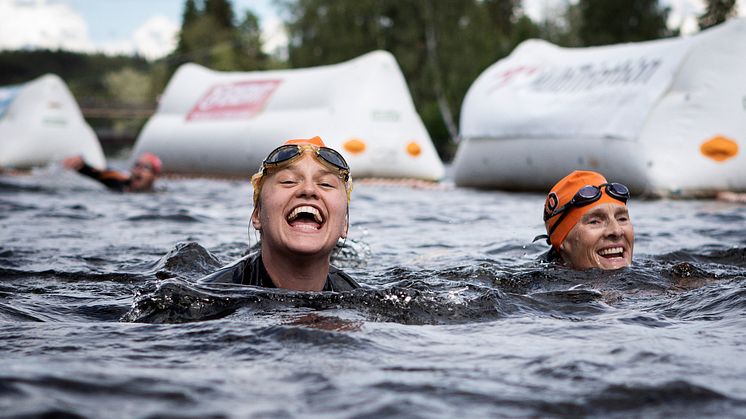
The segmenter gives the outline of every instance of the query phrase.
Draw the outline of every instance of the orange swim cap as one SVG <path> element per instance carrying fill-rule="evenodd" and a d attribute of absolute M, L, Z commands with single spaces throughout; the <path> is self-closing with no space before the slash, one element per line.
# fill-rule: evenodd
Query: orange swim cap
<path fill-rule="evenodd" d="M 589 171 L 574 171 L 554 185 L 547 197 L 545 203 L 544 214 L 550 214 L 555 210 L 570 202 L 578 191 L 586 186 L 599 186 L 607 183 L 606 178 L 597 172 Z M 545 221 L 545 227 L 548 235 L 556 223 L 560 222 L 549 237 L 552 246 L 557 251 L 569 233 L 586 212 L 601 204 L 612 203 L 626 205 L 626 203 L 608 195 L 605 188 L 601 188 L 601 197 L 596 201 L 584 206 L 567 208 L 564 218 L 559 214 Z"/>
<path fill-rule="evenodd" d="M 313 145 L 319 147 L 327 147 L 319 136 L 315 136 L 309 139 L 295 139 L 287 140 L 283 145 L 295 144 L 296 145 Z"/>

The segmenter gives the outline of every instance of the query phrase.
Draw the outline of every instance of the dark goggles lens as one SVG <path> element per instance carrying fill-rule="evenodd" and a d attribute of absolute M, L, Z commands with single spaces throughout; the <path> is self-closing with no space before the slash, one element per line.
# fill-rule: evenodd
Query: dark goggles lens
<path fill-rule="evenodd" d="M 285 145 L 280 147 L 279 147 L 272 151 L 263 162 L 264 165 L 272 165 L 279 164 L 283 162 L 287 161 L 299 155 L 300 153 L 300 148 L 295 145 Z"/>
<path fill-rule="evenodd" d="M 573 207 L 580 207 L 588 205 L 600 199 L 602 194 L 601 188 L 604 187 L 607 194 L 613 198 L 625 203 L 630 197 L 629 189 L 624 185 L 620 183 L 607 183 L 596 186 L 588 185 L 581 188 L 574 196 L 571 201 L 549 214 L 545 214 L 545 221 L 551 218 L 567 211 Z M 559 223 L 557 221 L 555 228 Z"/>
<path fill-rule="evenodd" d="M 618 183 L 607 183 L 597 186 L 586 185 L 578 191 L 571 202 L 573 202 L 575 207 L 583 206 L 596 201 L 601 197 L 601 188 L 604 187 L 607 194 L 612 197 L 618 200 L 626 203 L 630 196 L 629 190 L 625 185 Z"/>
<path fill-rule="evenodd" d="M 599 197 L 600 199 L 601 191 L 600 187 L 586 185 L 578 191 L 571 201 L 576 204 L 580 204 L 586 202 L 591 202 L 597 200 Z"/>
<path fill-rule="evenodd" d="M 154 168 L 150 165 L 145 163 L 137 162 L 136 162 L 133 167 L 136 168 L 147 170 L 151 172 L 154 172 Z"/>
<path fill-rule="evenodd" d="M 269 166 L 277 165 L 290 160 L 302 154 L 304 146 L 300 145 L 290 144 L 281 146 L 272 151 L 263 162 L 263 168 L 265 169 Z M 341 171 L 349 172 L 349 166 L 343 157 L 335 150 L 325 147 L 318 147 L 312 146 L 317 156 Z M 345 182 L 347 179 L 347 174 L 345 174 Z"/>
<path fill-rule="evenodd" d="M 628 188 L 624 185 L 619 183 L 607 183 L 606 186 L 606 192 L 611 196 L 616 199 L 626 203 L 626 202 L 630 197 L 630 192 Z"/>
<path fill-rule="evenodd" d="M 318 149 L 317 154 L 320 157 L 330 164 L 336 167 L 341 170 L 349 170 L 349 166 L 341 154 L 334 150 L 329 148 L 324 147 Z"/>

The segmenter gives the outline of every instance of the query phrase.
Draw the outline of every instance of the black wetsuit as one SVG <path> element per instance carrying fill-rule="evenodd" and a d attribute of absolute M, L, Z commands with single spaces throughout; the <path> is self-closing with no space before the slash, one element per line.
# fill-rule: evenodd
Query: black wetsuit
<path fill-rule="evenodd" d="M 201 279 L 200 282 L 205 283 L 231 283 L 249 285 L 271 288 L 276 288 L 262 261 L 261 254 L 257 254 L 252 256 L 247 256 Z M 328 275 L 322 291 L 348 291 L 361 287 L 358 283 L 348 275 L 340 270 L 330 266 Z"/>
<path fill-rule="evenodd" d="M 550 263 L 562 263 L 563 261 L 559 253 L 553 249 L 555 248 L 553 246 L 550 250 L 543 254 L 539 256 L 538 260 L 541 262 Z"/>
<path fill-rule="evenodd" d="M 109 170 L 105 170 L 101 171 L 86 164 L 84 164 L 78 171 L 78 173 L 89 177 L 101 183 L 111 190 L 119 192 L 123 192 L 130 186 L 131 178 L 119 172 Z"/>

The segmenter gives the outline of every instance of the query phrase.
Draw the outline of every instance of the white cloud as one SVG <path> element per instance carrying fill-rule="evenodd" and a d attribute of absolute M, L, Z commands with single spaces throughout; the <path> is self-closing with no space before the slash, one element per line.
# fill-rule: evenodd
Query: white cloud
<path fill-rule="evenodd" d="M 89 35 L 88 25 L 81 15 L 68 4 L 58 0 L 0 0 L 0 49 L 27 49 L 38 48 L 61 49 L 82 52 L 102 52 L 108 54 L 138 54 L 148 59 L 155 59 L 165 56 L 175 48 L 179 26 L 171 19 L 158 15 L 152 16 L 136 29 L 129 37 L 105 42 L 94 42 Z"/>
<path fill-rule="evenodd" d="M 556 7 L 566 2 L 562 1 L 562 2 L 555 0 L 523 0 L 522 5 L 524 14 L 530 18 L 535 21 L 542 21 L 545 17 L 545 11 L 551 8 Z"/>
<path fill-rule="evenodd" d="M 96 46 L 96 50 L 109 54 L 119 54 L 132 55 L 137 54 L 150 60 L 161 58 L 167 55 L 173 51 L 177 44 L 178 34 L 180 27 L 170 19 L 164 16 L 158 15 L 149 17 L 143 24 L 136 28 L 129 39 L 122 39 L 101 43 Z"/>
<path fill-rule="evenodd" d="M 57 49 L 61 48 L 76 51 L 91 52 L 94 48 L 88 34 L 88 27 L 84 19 L 76 12 L 66 4 L 47 0 L 0 0 L 0 48 L 7 49 L 42 48 Z"/>
<path fill-rule="evenodd" d="M 181 27 L 165 16 L 151 16 L 145 23 L 135 30 L 133 36 L 134 48 L 137 53 L 148 59 L 155 59 L 160 58 L 168 54 L 174 50 L 177 44 L 177 37 Z"/>
<path fill-rule="evenodd" d="M 669 28 L 680 28 L 683 35 L 688 35 L 700 31 L 697 20 L 698 16 L 704 12 L 705 5 L 703 0 L 668 0 L 664 3 L 671 9 L 668 17 L 667 24 Z"/>
<path fill-rule="evenodd" d="M 262 22 L 262 34 L 263 48 L 264 52 L 286 58 L 287 56 L 288 35 L 283 22 L 278 18 L 273 16 Z"/>

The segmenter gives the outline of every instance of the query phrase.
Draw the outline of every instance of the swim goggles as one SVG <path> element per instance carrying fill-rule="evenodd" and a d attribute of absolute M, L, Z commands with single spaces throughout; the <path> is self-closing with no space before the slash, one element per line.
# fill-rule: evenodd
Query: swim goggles
<path fill-rule="evenodd" d="M 544 217 L 544 222 L 558 215 L 562 214 L 549 231 L 549 236 L 551 236 L 555 230 L 561 223 L 571 208 L 583 207 L 599 200 L 602 195 L 602 188 L 604 188 L 607 195 L 625 204 L 630 197 L 629 189 L 624 185 L 620 183 L 605 183 L 597 186 L 587 185 L 581 188 L 568 203 L 550 212 L 545 212 Z"/>
<path fill-rule="evenodd" d="M 140 162 L 138 160 L 133 166 L 133 168 L 137 168 L 149 171 L 152 173 L 155 173 L 155 170 L 153 166 L 149 164 Z"/>
<path fill-rule="evenodd" d="M 306 148 L 311 149 L 319 159 L 338 170 L 344 181 L 347 182 L 349 178 L 349 166 L 343 156 L 335 150 L 327 147 L 320 147 L 308 144 L 299 145 L 297 144 L 287 144 L 279 147 L 273 150 L 262 163 L 262 173 L 265 174 L 267 170 L 281 165 L 289 163 L 301 156 Z"/>

